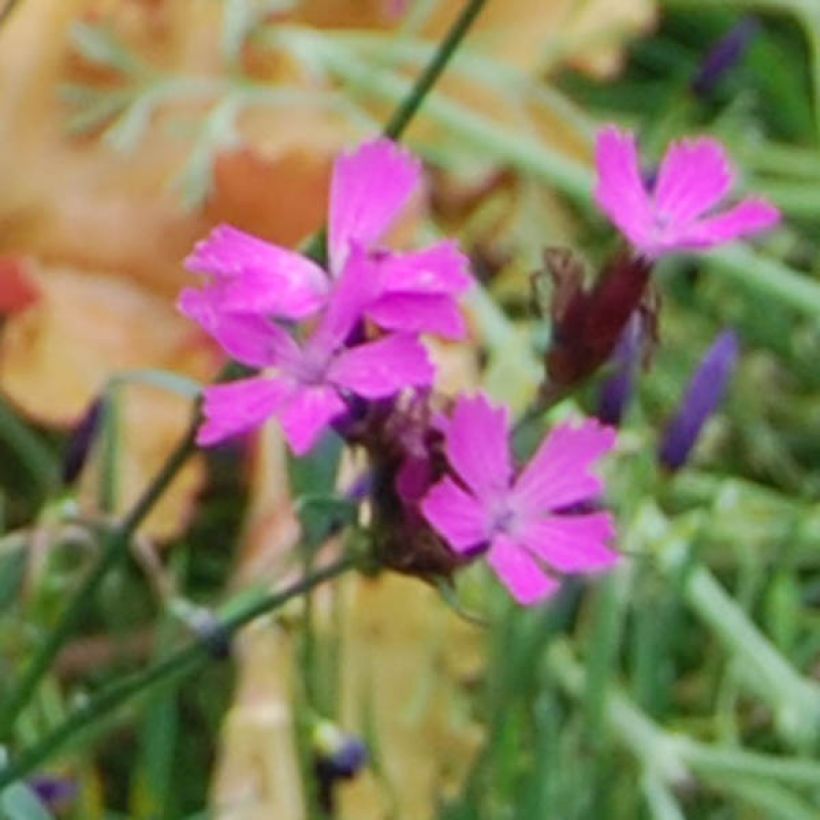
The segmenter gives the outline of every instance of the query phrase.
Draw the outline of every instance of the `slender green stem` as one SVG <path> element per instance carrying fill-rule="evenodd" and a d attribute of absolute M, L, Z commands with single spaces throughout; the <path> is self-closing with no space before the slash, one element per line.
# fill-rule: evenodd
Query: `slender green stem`
<path fill-rule="evenodd" d="M 71 714 L 66 720 L 33 747 L 25 751 L 5 769 L 0 772 L 0 791 L 14 781 L 24 776 L 48 759 L 70 739 L 87 727 L 115 710 L 125 702 L 155 686 L 189 675 L 207 663 L 213 657 L 210 640 L 206 637 L 191 642 L 145 670 L 130 675 L 104 689 Z M 318 585 L 335 578 L 355 567 L 355 559 L 346 557 L 305 577 L 283 590 L 244 602 L 219 619 L 211 633 L 221 641 L 231 638 L 240 628 L 256 618 L 279 608 L 291 600 L 306 593 Z"/>
<path fill-rule="evenodd" d="M 27 666 L 17 684 L 12 687 L 0 709 L 0 738 L 6 737 L 10 731 L 18 714 L 27 704 L 34 693 L 38 684 L 50 667 L 59 650 L 74 631 L 92 601 L 101 583 L 111 569 L 116 566 L 126 553 L 134 533 L 172 481 L 193 450 L 196 423 L 192 422 L 185 436 L 171 455 L 159 473 L 120 524 L 109 532 L 104 540 L 102 555 L 76 591 L 57 623 L 50 631 Z"/>
<path fill-rule="evenodd" d="M 469 0 L 437 48 L 428 64 L 412 85 L 408 85 L 405 94 L 399 96 L 397 107 L 382 130 L 384 136 L 397 141 L 401 138 L 456 51 L 484 6 L 487 0 Z M 306 247 L 306 254 L 322 264 L 326 262 L 326 253 L 327 231 L 323 228 L 312 237 Z"/>
<path fill-rule="evenodd" d="M 486 3 L 486 0 L 469 0 L 437 50 L 434 56 L 416 82 L 412 91 L 399 106 L 384 128 L 384 135 L 393 139 L 399 139 L 417 112 L 420 106 L 464 38 Z"/>
<path fill-rule="evenodd" d="M 820 763 L 813 759 L 793 757 L 785 758 L 770 754 L 751 752 L 738 748 L 712 745 L 667 732 L 650 719 L 625 693 L 613 685 L 605 702 L 605 718 L 620 742 L 640 761 L 645 774 L 660 784 L 671 787 L 687 783 L 693 773 L 721 784 L 738 777 L 756 778 L 761 782 L 790 784 L 796 787 L 814 788 L 820 781 Z M 548 657 L 550 669 L 560 686 L 575 700 L 582 699 L 587 685 L 585 671 L 565 641 L 558 641 L 550 649 Z"/>
<path fill-rule="evenodd" d="M 634 527 L 647 544 L 661 544 L 660 563 L 662 571 L 675 579 L 685 570 L 682 594 L 697 616 L 710 626 L 723 644 L 741 661 L 747 673 L 743 678 L 744 684 L 772 706 L 775 711 L 778 728 L 785 739 L 801 748 L 815 742 L 820 735 L 820 686 L 802 676 L 781 654 L 704 566 L 686 567 L 691 546 L 704 524 L 704 517 L 699 511 L 677 519 L 674 529 L 654 504 L 646 504 L 636 519 Z"/>
<path fill-rule="evenodd" d="M 0 398 L 0 438 L 15 454 L 24 468 L 38 485 L 41 492 L 45 494 L 55 486 L 58 476 L 57 461 L 48 447 L 33 430 L 28 427 L 5 401 Z"/>

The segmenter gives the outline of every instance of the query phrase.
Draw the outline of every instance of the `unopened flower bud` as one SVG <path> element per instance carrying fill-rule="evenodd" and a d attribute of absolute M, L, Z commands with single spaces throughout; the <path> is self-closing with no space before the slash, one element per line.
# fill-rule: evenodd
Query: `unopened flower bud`
<path fill-rule="evenodd" d="M 722 399 L 729 381 L 735 369 L 739 352 L 738 340 L 734 331 L 728 330 L 721 333 L 705 355 L 691 381 L 676 416 L 667 427 L 659 451 L 659 459 L 666 468 L 673 471 L 683 466 L 688 459 L 702 429 L 707 420 L 716 410 Z"/>
<path fill-rule="evenodd" d="M 612 373 L 602 384 L 600 388 L 597 417 L 603 422 L 615 426 L 619 425 L 632 397 L 636 375 L 640 362 L 644 333 L 643 322 L 639 312 L 635 312 L 624 329 L 611 360 L 612 366 Z"/>
<path fill-rule="evenodd" d="M 758 21 L 752 17 L 745 17 L 732 27 L 726 35 L 718 40 L 714 46 L 708 52 L 691 84 L 692 91 L 699 97 L 709 97 L 714 91 L 720 80 L 740 62 L 760 28 Z"/>
<path fill-rule="evenodd" d="M 553 322 L 553 337 L 547 360 L 547 367 L 551 384 L 561 387 L 575 386 L 592 374 L 611 356 L 631 315 L 635 312 L 643 300 L 652 265 L 646 258 L 622 252 L 607 264 L 599 279 L 591 289 L 583 287 L 583 267 L 567 252 L 548 251 L 545 255 L 545 264 L 555 282 L 551 310 Z"/>
<path fill-rule="evenodd" d="M 62 479 L 64 484 L 68 485 L 74 482 L 81 472 L 86 462 L 100 426 L 103 414 L 104 404 L 103 400 L 97 399 L 90 405 L 85 414 L 75 428 L 70 438 L 63 458 L 62 471 Z"/>
<path fill-rule="evenodd" d="M 319 790 L 319 799 L 323 809 L 329 813 L 333 811 L 335 788 L 340 780 L 349 780 L 355 777 L 367 763 L 368 755 L 364 742 L 357 736 L 344 732 L 332 722 L 325 720 L 318 722 L 314 728 L 311 739 L 315 757 L 315 768 Z"/>
<path fill-rule="evenodd" d="M 61 811 L 67 808 L 77 797 L 78 787 L 76 782 L 69 777 L 52 775 L 38 775 L 28 779 L 28 786 L 46 808 L 50 811 Z"/>

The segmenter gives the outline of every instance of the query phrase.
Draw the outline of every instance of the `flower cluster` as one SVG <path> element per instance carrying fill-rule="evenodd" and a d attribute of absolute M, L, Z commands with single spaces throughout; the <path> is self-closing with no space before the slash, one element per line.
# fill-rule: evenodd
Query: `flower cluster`
<path fill-rule="evenodd" d="M 186 260 L 190 270 L 204 277 L 204 286 L 183 291 L 179 308 L 203 327 L 234 360 L 259 371 L 256 375 L 206 388 L 198 443 L 210 446 L 276 418 L 295 454 L 306 454 L 329 427 L 368 451 L 373 522 L 383 563 L 406 572 L 447 574 L 460 564 L 481 554 L 518 602 L 527 605 L 542 601 L 557 589 L 561 574 L 602 571 L 615 564 L 613 516 L 596 507 L 603 488 L 594 467 L 615 446 L 614 430 L 591 420 L 555 426 L 524 469 L 516 470 L 511 455 L 509 414 L 480 394 L 448 401 L 432 392 L 435 372 L 421 338 L 427 333 L 458 340 L 466 331 L 457 300 L 471 285 L 468 260 L 453 242 L 444 241 L 419 251 L 396 252 L 381 244 L 422 183 L 419 162 L 387 139 L 378 139 L 337 160 L 331 180 L 326 265 L 228 226 L 217 227 Z M 592 290 L 583 288 L 583 271 L 571 256 L 550 257 L 555 286 L 551 314 L 556 336 L 546 369 L 554 387 L 568 390 L 609 358 L 646 289 L 653 260 L 666 252 L 706 248 L 777 223 L 778 211 L 762 200 L 747 199 L 722 215 L 706 215 L 728 191 L 733 178 L 720 145 L 707 139 L 670 147 L 651 193 L 641 179 L 634 137 L 608 127 L 599 137 L 597 201 L 638 252 L 618 255 Z"/>
<path fill-rule="evenodd" d="M 450 241 L 417 252 L 393 253 L 378 245 L 421 184 L 420 164 L 388 140 L 377 140 L 338 160 L 334 169 L 330 198 L 327 273 L 309 258 L 223 225 L 215 229 L 186 261 L 190 270 L 208 277 L 204 288 L 183 291 L 179 308 L 211 334 L 234 359 L 265 374 L 206 389 L 203 424 L 197 442 L 210 445 L 259 426 L 270 417 L 277 417 L 295 454 L 308 453 L 324 429 L 356 411 L 356 399 L 375 400 L 393 397 L 405 389 L 431 386 L 435 373 L 418 335 L 426 331 L 450 338 L 460 338 L 465 328 L 455 298 L 470 286 L 467 260 Z"/>

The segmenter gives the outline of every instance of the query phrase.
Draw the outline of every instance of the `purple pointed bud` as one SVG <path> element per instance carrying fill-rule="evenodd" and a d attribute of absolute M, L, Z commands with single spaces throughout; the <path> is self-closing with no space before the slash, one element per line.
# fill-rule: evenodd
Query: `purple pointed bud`
<path fill-rule="evenodd" d="M 600 389 L 597 416 L 604 423 L 615 426 L 619 425 L 633 394 L 636 375 L 640 361 L 644 337 L 644 325 L 639 311 L 635 311 L 622 333 L 611 360 L 613 368 L 612 373 L 602 384 Z"/>
<path fill-rule="evenodd" d="M 367 761 L 367 750 L 365 745 L 357 736 L 344 732 L 330 721 L 322 720 L 315 727 L 312 739 L 318 767 L 329 779 L 349 779 L 355 776 L 363 767 Z"/>
<path fill-rule="evenodd" d="M 44 806 L 51 811 L 56 811 L 64 809 L 76 799 L 78 791 L 77 783 L 71 778 L 49 775 L 37 775 L 28 780 L 28 785 Z"/>
<path fill-rule="evenodd" d="M 677 415 L 668 426 L 659 449 L 659 461 L 672 472 L 685 464 L 697 440 L 703 426 L 719 405 L 736 366 L 739 352 L 738 339 L 733 330 L 727 330 L 720 334 L 705 355 L 693 377 L 682 401 Z"/>
<path fill-rule="evenodd" d="M 102 418 L 104 403 L 102 399 L 97 399 L 90 406 L 83 417 L 74 429 L 67 446 L 62 465 L 62 478 L 64 484 L 69 485 L 78 477 L 85 464 L 99 429 Z"/>
<path fill-rule="evenodd" d="M 692 91 L 698 96 L 703 98 L 708 97 L 713 93 L 720 80 L 739 63 L 760 28 L 758 21 L 752 17 L 745 17 L 732 27 L 726 35 L 717 41 L 705 57 L 697 74 L 691 84 Z"/>
<path fill-rule="evenodd" d="M 315 771 L 318 783 L 318 799 L 323 810 L 330 815 L 334 814 L 336 787 L 340 780 L 349 780 L 355 777 L 367 763 L 368 753 L 364 742 L 356 736 L 345 732 L 329 721 L 321 720 L 314 729 L 312 741 L 315 757 Z"/>

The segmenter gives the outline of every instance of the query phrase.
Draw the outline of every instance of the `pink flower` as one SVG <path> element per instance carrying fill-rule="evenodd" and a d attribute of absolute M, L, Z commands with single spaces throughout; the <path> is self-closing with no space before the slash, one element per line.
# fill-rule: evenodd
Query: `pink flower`
<path fill-rule="evenodd" d="M 508 443 L 510 425 L 506 408 L 493 408 L 485 397 L 459 398 L 445 436 L 445 452 L 455 477 L 446 477 L 431 488 L 422 502 L 422 512 L 427 520 L 458 554 L 467 554 L 486 548 L 488 563 L 519 604 L 536 604 L 555 592 L 559 584 L 553 573 L 595 572 L 612 567 L 619 557 L 606 545 L 614 536 L 614 523 L 607 512 L 570 513 L 568 508 L 598 497 L 603 488 L 601 480 L 589 471 L 596 461 L 614 446 L 615 432 L 590 420 L 575 426 L 565 423 L 553 429 L 525 468 L 516 476 Z"/>
<path fill-rule="evenodd" d="M 350 266 L 355 264 L 359 281 L 367 280 L 371 299 L 361 305 L 363 313 L 384 329 L 412 332 L 433 332 L 448 338 L 460 338 L 466 329 L 454 297 L 469 288 L 468 261 L 453 242 L 445 241 L 418 252 L 394 253 L 380 249 L 379 244 L 421 185 L 421 168 L 418 161 L 387 139 L 377 139 L 340 158 L 335 163 L 331 184 L 328 236 L 328 263 L 330 277 L 313 261 L 292 250 L 273 245 L 228 226 L 219 226 L 200 244 L 186 262 L 190 270 L 209 276 L 209 283 L 203 291 L 185 290 L 179 305 L 187 315 L 200 312 L 191 303 L 207 301 L 223 313 L 253 313 L 277 318 L 300 319 L 313 314 L 326 304 L 336 283 Z"/>
<path fill-rule="evenodd" d="M 609 125 L 598 136 L 596 155 L 598 180 L 595 196 L 597 203 L 635 248 L 647 257 L 654 258 L 670 252 L 708 249 L 776 226 L 780 218 L 778 209 L 762 198 L 748 198 L 716 215 L 713 210 L 725 197 L 734 183 L 734 174 L 722 145 L 712 138 L 701 138 L 673 143 L 664 156 L 655 182 L 648 191 L 642 179 L 635 136 Z"/>
<path fill-rule="evenodd" d="M 287 331 L 270 321 L 255 315 L 224 316 L 205 299 L 198 303 L 189 302 L 193 317 L 214 333 L 237 360 L 248 365 L 273 369 L 271 373 L 205 389 L 203 409 L 205 420 L 198 433 L 197 442 L 201 445 L 210 445 L 259 426 L 272 416 L 277 418 L 292 449 L 298 455 L 306 454 L 329 424 L 348 410 L 348 400 L 356 396 L 371 400 L 390 397 L 407 387 L 430 385 L 434 376 L 434 370 L 419 339 L 408 333 L 391 334 L 348 347 L 348 340 L 361 315 L 362 304 L 370 294 L 357 280 L 355 268 L 347 268 L 331 295 L 315 331 L 301 347 Z"/>

